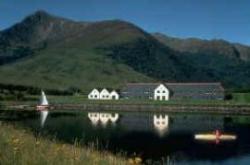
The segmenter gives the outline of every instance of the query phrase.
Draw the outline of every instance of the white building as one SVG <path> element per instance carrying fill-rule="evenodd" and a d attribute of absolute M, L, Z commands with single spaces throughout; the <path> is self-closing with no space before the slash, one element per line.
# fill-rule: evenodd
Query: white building
<path fill-rule="evenodd" d="M 200 100 L 223 100 L 224 98 L 224 89 L 221 83 L 215 82 L 211 82 L 213 83 L 128 83 L 122 88 L 120 93 L 121 97 L 121 98 L 128 99 L 148 99 L 161 100 L 166 101 L 170 99 L 177 100 L 189 99 Z"/>
<path fill-rule="evenodd" d="M 110 100 L 110 94 L 108 90 L 104 88 L 104 89 L 101 90 L 100 95 L 100 100 Z"/>
<path fill-rule="evenodd" d="M 114 89 L 110 94 L 110 99 L 115 100 L 119 100 L 119 95 Z"/>
<path fill-rule="evenodd" d="M 161 84 L 156 88 L 154 90 L 154 100 L 169 100 L 169 96 L 170 92 L 169 90 L 165 85 Z"/>
<path fill-rule="evenodd" d="M 88 99 L 92 100 L 96 100 L 100 99 L 100 93 L 97 89 L 93 89 L 88 95 Z"/>

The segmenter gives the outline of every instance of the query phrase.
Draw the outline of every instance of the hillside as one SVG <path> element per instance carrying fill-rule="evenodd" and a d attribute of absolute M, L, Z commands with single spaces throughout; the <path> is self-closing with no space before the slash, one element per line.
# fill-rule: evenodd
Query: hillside
<path fill-rule="evenodd" d="M 160 33 L 153 33 L 152 35 L 158 40 L 165 45 L 177 51 L 184 52 L 193 53 L 210 54 L 214 54 L 227 56 L 232 58 L 237 57 L 235 58 L 239 58 L 244 61 L 250 61 L 250 47 L 240 44 L 236 44 L 228 42 L 224 40 L 204 40 L 196 38 L 191 38 L 183 39 L 171 37 Z"/>
<path fill-rule="evenodd" d="M 138 36 L 143 36 L 144 34 L 131 25 L 124 22 L 116 21 L 108 21 L 97 23 L 88 23 L 76 22 L 49 15 L 48 13 L 42 11 L 38 11 L 25 19 L 21 22 L 6 30 L 1 33 L 1 41 L 8 44 L 1 44 L 6 46 L 2 54 L 3 59 L 11 55 L 15 59 L 8 61 L 2 61 L 0 68 L 0 82 L 5 83 L 29 85 L 47 88 L 66 89 L 72 87 L 76 87 L 84 90 L 88 90 L 95 86 L 119 87 L 123 83 L 129 81 L 145 81 L 151 79 L 136 71 L 132 68 L 126 65 L 117 63 L 104 55 L 99 53 L 95 47 L 103 45 L 109 42 L 117 42 L 136 37 L 133 33 L 138 33 Z M 21 48 L 25 48 L 30 50 L 31 54 L 26 54 L 24 52 L 22 57 L 19 51 L 17 55 L 13 54 L 13 50 Z M 59 23 L 62 22 L 66 27 L 61 26 L 60 32 L 58 32 Z M 113 34 L 116 30 L 119 36 Z M 68 25 L 73 29 L 68 29 Z M 126 26 L 131 26 L 131 28 L 126 28 Z M 132 37 L 129 36 L 131 33 Z"/>
<path fill-rule="evenodd" d="M 195 38 L 183 39 L 176 38 L 167 36 L 160 33 L 151 34 L 159 41 L 166 46 L 180 53 L 179 58 L 185 63 L 190 65 L 189 69 L 193 70 L 192 77 L 196 77 L 202 80 L 208 80 L 221 81 L 228 88 L 236 88 L 249 89 L 250 63 L 250 47 L 240 44 L 236 44 L 232 43 L 222 40 L 203 40 Z"/>
<path fill-rule="evenodd" d="M 39 11 L 27 17 L 22 21 L 5 30 L 0 32 L 0 83 L 25 85 L 57 89 L 67 89 L 71 87 L 79 88 L 86 92 L 92 88 L 98 86 L 112 87 L 117 88 L 122 86 L 125 82 L 160 81 L 182 82 L 199 81 L 222 81 L 225 86 L 229 88 L 250 88 L 250 68 L 248 52 L 249 48 L 241 45 L 233 45 L 225 41 L 214 41 L 211 47 L 216 49 L 203 49 L 197 43 L 192 50 L 187 46 L 182 46 L 180 41 L 168 44 L 157 37 L 146 32 L 140 28 L 130 23 L 120 20 L 115 20 L 95 22 L 79 22 L 51 15 L 43 11 Z"/>

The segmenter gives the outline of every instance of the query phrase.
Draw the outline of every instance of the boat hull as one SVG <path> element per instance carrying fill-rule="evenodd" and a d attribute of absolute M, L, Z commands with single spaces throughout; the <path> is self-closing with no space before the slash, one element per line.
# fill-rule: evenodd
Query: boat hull
<path fill-rule="evenodd" d="M 47 111 L 49 109 L 49 105 L 37 105 L 36 108 L 37 111 Z"/>

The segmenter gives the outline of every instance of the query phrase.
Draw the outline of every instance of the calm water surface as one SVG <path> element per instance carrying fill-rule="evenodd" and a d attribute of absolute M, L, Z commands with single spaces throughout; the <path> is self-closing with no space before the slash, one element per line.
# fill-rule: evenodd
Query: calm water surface
<path fill-rule="evenodd" d="M 250 116 L 238 116 L 206 115 L 198 115 L 166 113 L 140 113 L 130 112 L 124 113 L 90 112 L 62 112 L 58 111 L 46 113 L 34 112 L 12 112 L 0 111 L 0 120 L 4 120 L 10 122 L 20 124 L 32 130 L 36 134 L 38 133 L 47 137 L 55 137 L 60 140 L 73 144 L 76 139 L 80 141 L 85 145 L 94 145 L 100 150 L 107 150 L 116 153 L 122 153 L 129 157 L 140 156 L 146 164 L 178 164 L 182 165 L 187 164 L 198 164 L 207 165 L 214 164 L 245 165 L 250 164 Z M 214 132 L 217 129 L 229 134 L 237 135 L 237 139 L 232 141 L 220 141 L 216 143 L 215 141 L 199 141 L 194 139 L 195 134 Z"/>

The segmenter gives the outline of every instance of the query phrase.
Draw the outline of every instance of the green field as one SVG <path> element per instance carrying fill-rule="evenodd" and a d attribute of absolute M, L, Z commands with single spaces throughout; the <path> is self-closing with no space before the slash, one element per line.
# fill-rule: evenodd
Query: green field
<path fill-rule="evenodd" d="M 110 59 L 106 58 L 102 55 L 97 52 L 88 49 L 83 46 L 79 46 L 75 45 L 74 48 L 70 47 L 66 51 L 62 51 L 57 47 L 62 47 L 60 46 L 56 47 L 42 51 L 37 55 L 29 59 L 21 61 L 17 64 L 16 63 L 0 66 L 0 82 L 4 84 L 15 84 L 27 86 L 32 86 L 39 87 L 45 89 L 49 89 L 64 90 L 72 87 L 81 89 L 82 91 L 87 92 L 95 87 L 101 87 L 118 88 L 122 86 L 126 82 L 137 82 L 148 81 L 153 80 L 135 71 L 131 68 L 125 65 L 117 63 Z M 18 75 L 16 73 L 18 69 Z M 31 69 L 33 71 L 30 73 Z"/>
<path fill-rule="evenodd" d="M 233 93 L 233 97 L 232 101 L 234 102 L 241 103 L 250 103 L 250 93 Z"/>

